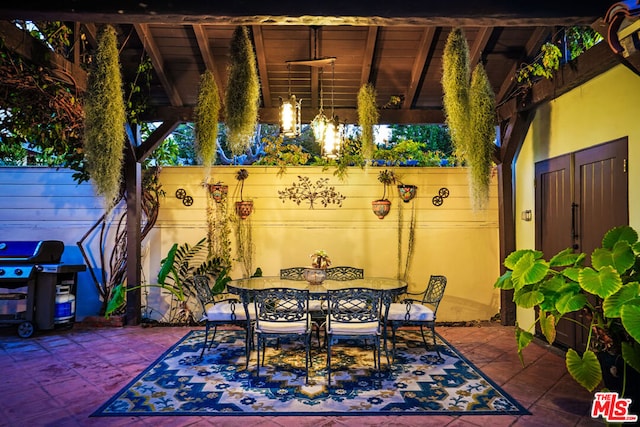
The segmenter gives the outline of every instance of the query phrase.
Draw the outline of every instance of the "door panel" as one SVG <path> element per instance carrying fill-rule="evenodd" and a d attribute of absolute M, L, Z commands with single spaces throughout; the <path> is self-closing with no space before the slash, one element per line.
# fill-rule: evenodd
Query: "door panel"
<path fill-rule="evenodd" d="M 536 178 L 536 249 L 542 251 L 548 258 L 565 249 L 572 246 L 573 242 L 572 233 L 572 216 L 571 155 L 566 155 L 537 163 L 535 168 Z M 576 339 L 576 329 L 574 323 L 563 319 L 558 324 L 556 328 L 556 344 L 567 347 L 573 344 Z M 537 326 L 537 333 L 541 336 L 541 332 Z"/>
<path fill-rule="evenodd" d="M 543 251 L 547 258 L 566 248 L 571 247 L 588 255 L 585 263 L 590 264 L 590 255 L 594 249 L 600 246 L 604 233 L 615 226 L 628 224 L 628 184 L 626 171 L 627 151 L 627 138 L 620 139 L 536 164 L 536 249 Z M 585 350 L 588 330 L 581 325 L 583 319 L 579 313 L 571 318 L 577 321 L 563 320 L 557 326 L 557 344 L 563 347 L 569 347 L 581 351 Z"/>

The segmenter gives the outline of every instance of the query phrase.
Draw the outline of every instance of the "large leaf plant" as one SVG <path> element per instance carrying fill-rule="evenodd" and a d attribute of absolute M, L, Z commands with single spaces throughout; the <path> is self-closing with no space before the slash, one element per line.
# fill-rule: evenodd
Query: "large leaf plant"
<path fill-rule="evenodd" d="M 588 337 L 586 350 L 581 354 L 570 348 L 566 354 L 566 364 L 568 372 L 578 383 L 589 391 L 593 391 L 603 381 L 602 369 L 597 356 L 597 352 L 608 352 L 621 355 L 626 364 L 640 373 L 640 244 L 637 233 L 631 226 L 620 226 L 609 230 L 604 236 L 601 247 L 594 250 L 591 255 L 591 266 L 584 266 L 587 255 L 583 253 L 575 253 L 569 248 L 560 252 L 547 261 L 540 251 L 526 249 L 513 251 L 503 262 L 507 270 L 495 283 L 496 288 L 514 291 L 513 300 L 519 308 L 537 308 L 537 318 L 531 328 L 537 323 L 546 340 L 551 344 L 555 341 L 557 323 L 570 313 L 583 312 L 587 321 Z M 519 356 L 524 365 L 522 350 L 533 340 L 534 334 L 517 326 L 516 333 Z"/>

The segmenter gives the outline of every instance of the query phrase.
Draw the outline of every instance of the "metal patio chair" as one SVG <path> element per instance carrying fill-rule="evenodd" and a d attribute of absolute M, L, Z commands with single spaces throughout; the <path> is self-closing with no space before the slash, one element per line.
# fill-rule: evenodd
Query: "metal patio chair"
<path fill-rule="evenodd" d="M 392 333 L 392 356 L 395 362 L 396 350 L 396 332 L 398 328 L 405 326 L 419 326 L 423 343 L 427 352 L 429 348 L 425 336 L 425 328 L 429 328 L 431 334 L 433 346 L 437 353 L 440 360 L 441 356 L 436 341 L 435 332 L 436 314 L 440 303 L 443 297 L 447 283 L 446 277 L 441 275 L 431 275 L 428 283 L 424 291 L 419 293 L 406 293 L 404 298 L 398 302 L 391 303 L 386 311 L 385 318 L 385 349 L 386 347 L 386 329 L 390 326 Z"/>
<path fill-rule="evenodd" d="M 305 361 L 306 383 L 308 383 L 309 369 L 311 359 L 310 354 L 310 346 L 312 326 L 308 308 L 310 291 L 286 288 L 272 288 L 256 291 L 254 300 L 256 317 L 255 332 L 257 339 L 257 376 L 260 377 L 260 366 L 264 364 L 266 342 L 270 338 L 275 338 L 278 343 L 281 338 L 294 338 L 303 342 L 305 349 Z M 262 360 L 260 355 L 262 350 Z"/>
<path fill-rule="evenodd" d="M 332 280 L 343 281 L 360 279 L 364 279 L 364 269 L 360 268 L 353 267 L 347 266 L 336 266 L 334 267 L 327 268 L 327 280 Z"/>
<path fill-rule="evenodd" d="M 369 338 L 373 339 L 374 368 L 380 374 L 380 338 L 382 331 L 381 319 L 382 291 L 365 288 L 351 288 L 336 290 L 328 290 L 327 295 L 326 337 L 327 349 L 327 371 L 328 385 L 331 386 L 331 350 L 333 341 L 343 338 L 351 338 L 364 339 Z"/>
<path fill-rule="evenodd" d="M 233 325 L 241 327 L 245 332 L 245 353 L 246 361 L 245 365 L 247 369 L 252 345 L 252 322 L 255 318 L 255 311 L 253 306 L 249 304 L 243 304 L 239 297 L 229 293 L 225 290 L 221 293 L 214 293 L 210 286 L 208 277 L 203 275 L 198 275 L 193 277 L 192 284 L 203 310 L 203 316 L 201 320 L 205 322 L 205 337 L 200 357 L 202 358 L 206 349 L 210 349 L 214 342 L 218 326 L 225 325 Z M 213 335 L 209 341 L 209 332 L 213 328 Z"/>
<path fill-rule="evenodd" d="M 280 279 L 301 281 L 305 280 L 303 276 L 303 272 L 307 267 L 292 267 L 280 269 Z"/>

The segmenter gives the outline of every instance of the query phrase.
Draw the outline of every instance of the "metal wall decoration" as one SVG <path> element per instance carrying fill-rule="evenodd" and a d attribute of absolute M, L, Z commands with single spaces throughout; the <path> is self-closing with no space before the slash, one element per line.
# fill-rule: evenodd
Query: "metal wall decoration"
<path fill-rule="evenodd" d="M 187 195 L 186 191 L 182 188 L 178 188 L 175 194 L 176 198 L 181 199 L 184 206 L 190 206 L 192 205 L 194 200 L 193 200 L 192 196 Z"/>
<path fill-rule="evenodd" d="M 434 196 L 432 199 L 432 203 L 436 206 L 440 206 L 443 204 L 445 197 L 446 199 L 449 195 L 449 191 L 448 189 L 443 187 L 439 190 L 438 195 Z"/>
<path fill-rule="evenodd" d="M 342 208 L 342 201 L 347 197 L 336 191 L 334 186 L 328 186 L 329 178 L 320 178 L 315 183 L 311 181 L 309 177 L 298 176 L 299 183 L 293 183 L 292 186 L 278 191 L 279 197 L 284 203 L 287 199 L 292 201 L 299 205 L 304 201 L 309 202 L 309 208 L 313 210 L 315 202 L 319 202 L 323 207 L 327 207 L 330 203 Z"/>

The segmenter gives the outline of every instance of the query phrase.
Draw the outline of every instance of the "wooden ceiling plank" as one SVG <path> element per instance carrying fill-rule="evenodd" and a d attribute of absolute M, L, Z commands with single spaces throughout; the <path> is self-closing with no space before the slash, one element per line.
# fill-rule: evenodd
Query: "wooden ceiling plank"
<path fill-rule="evenodd" d="M 171 105 L 178 107 L 184 105 L 181 97 L 177 89 L 173 83 L 169 78 L 164 67 L 164 62 L 156 43 L 151 34 L 147 24 L 134 24 L 134 27 L 150 58 L 155 71 L 170 100 Z"/>
<path fill-rule="evenodd" d="M 360 86 L 370 82 L 371 74 L 374 58 L 376 41 L 377 41 L 378 30 L 378 26 L 373 26 L 368 28 L 368 30 L 365 47 L 363 54 L 363 59 L 361 75 L 360 82 Z"/>
<path fill-rule="evenodd" d="M 481 56 L 493 32 L 494 27 L 483 27 L 478 29 L 478 33 L 470 50 L 470 66 L 472 70 L 479 62 L 481 60 Z"/>
<path fill-rule="evenodd" d="M 423 31 L 416 56 L 412 68 L 410 80 L 405 94 L 402 109 L 410 109 L 414 104 L 421 78 L 425 70 L 424 70 L 427 64 L 427 58 L 431 52 L 431 48 L 435 34 L 435 27 L 426 27 Z"/>
<path fill-rule="evenodd" d="M 71 62 L 58 53 L 52 51 L 46 47 L 39 41 L 9 22 L 0 21 L 0 34 L 5 45 L 10 49 L 20 55 L 39 65 L 50 68 L 55 72 L 57 77 L 81 91 L 85 91 L 87 87 L 87 73 L 81 68 L 79 64 Z"/>
<path fill-rule="evenodd" d="M 262 98 L 264 107 L 269 108 L 273 106 L 269 81 L 269 77 L 262 30 L 262 26 L 257 25 L 252 26 L 253 39 L 256 53 L 256 59 L 259 75 L 260 86 L 262 93 Z"/>
<path fill-rule="evenodd" d="M 527 57 L 532 57 L 540 48 L 551 31 L 549 28 L 540 27 L 535 29 L 534 29 L 525 46 L 525 52 Z M 520 61 L 514 61 L 514 63 L 507 75 L 511 77 L 505 78 L 496 96 L 497 104 L 504 102 L 511 94 L 510 92 L 516 83 L 515 81 L 516 73 L 521 65 Z"/>
<path fill-rule="evenodd" d="M 192 27 L 204 63 L 207 69 L 213 73 L 219 92 L 222 92 L 224 80 L 220 74 L 216 66 L 216 62 L 211 51 L 211 47 L 208 38 L 205 27 L 199 24 L 194 24 Z M 221 98 L 222 94 L 220 94 Z"/>

